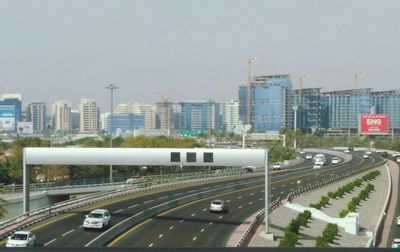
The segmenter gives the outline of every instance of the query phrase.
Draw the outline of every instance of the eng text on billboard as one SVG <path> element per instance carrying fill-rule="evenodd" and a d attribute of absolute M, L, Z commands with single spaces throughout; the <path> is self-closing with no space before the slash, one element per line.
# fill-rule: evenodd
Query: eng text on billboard
<path fill-rule="evenodd" d="M 360 115 L 360 125 L 359 127 L 360 131 L 360 135 L 361 134 L 383 135 L 388 134 L 389 126 L 389 120 L 388 115 L 384 114 L 367 114 L 363 115 Z"/>

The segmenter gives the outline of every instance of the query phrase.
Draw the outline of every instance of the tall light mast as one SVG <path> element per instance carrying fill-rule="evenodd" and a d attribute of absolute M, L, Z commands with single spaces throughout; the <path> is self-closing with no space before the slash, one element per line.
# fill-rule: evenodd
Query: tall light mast
<path fill-rule="evenodd" d="M 246 109 L 246 124 L 251 125 L 251 90 L 253 86 L 252 87 L 251 72 L 251 64 L 257 59 L 254 57 L 252 57 L 247 60 L 248 65 L 248 83 L 247 90 Z"/>

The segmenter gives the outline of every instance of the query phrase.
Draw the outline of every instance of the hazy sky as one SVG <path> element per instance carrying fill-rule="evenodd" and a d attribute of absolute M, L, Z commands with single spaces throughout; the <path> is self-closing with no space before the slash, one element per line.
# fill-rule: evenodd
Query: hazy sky
<path fill-rule="evenodd" d="M 309 76 L 303 83 L 303 87 L 321 87 L 326 91 L 353 88 L 355 72 L 366 72 L 359 80 L 359 87 L 368 87 L 377 90 L 400 89 L 399 75 L 400 47 L 400 0 L 190 0 L 50 0 L 44 1 L 0 0 L 0 93 L 21 93 L 24 104 L 33 101 L 44 101 L 50 106 L 56 100 L 69 100 L 76 109 L 80 98 L 84 97 L 96 99 L 103 113 L 110 110 L 110 93 L 104 87 L 111 83 L 121 88 L 115 92 L 114 103 L 129 102 L 153 103 L 159 100 L 162 91 L 169 100 L 209 100 L 226 101 L 237 98 L 238 85 L 247 79 L 246 57 L 256 56 L 257 60 L 253 65 L 253 75 L 268 74 L 291 74 L 296 88 L 298 75 L 302 73 Z"/>

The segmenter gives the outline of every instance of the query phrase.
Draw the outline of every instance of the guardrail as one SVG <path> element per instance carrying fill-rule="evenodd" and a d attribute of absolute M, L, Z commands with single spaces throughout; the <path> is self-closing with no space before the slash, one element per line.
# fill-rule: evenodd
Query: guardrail
<path fill-rule="evenodd" d="M 353 172 L 348 173 L 348 174 L 330 179 L 320 183 L 301 188 L 288 194 L 287 199 L 290 203 L 295 197 L 301 196 L 300 195 L 310 191 L 315 190 L 327 185 L 344 179 L 355 175 L 366 170 L 371 169 L 384 164 L 386 161 L 386 159 L 375 164 L 368 165 L 362 169 L 359 169 Z M 259 212 L 251 223 L 241 239 L 238 243 L 236 247 L 243 247 L 247 245 L 250 239 L 259 225 L 263 222 L 265 214 L 265 209 Z M 273 202 L 270 208 L 269 213 L 270 213 L 275 209 L 282 205 L 280 198 Z"/>
<path fill-rule="evenodd" d="M 265 215 L 265 208 L 258 213 L 245 232 L 242 237 L 238 242 L 236 246 L 237 247 L 243 247 L 247 245 L 253 235 L 260 224 L 264 221 Z M 269 209 L 269 214 L 280 206 L 282 205 L 281 199 L 279 197 L 278 199 L 271 203 L 271 205 Z"/>
<path fill-rule="evenodd" d="M 181 184 L 185 184 L 213 180 L 224 179 L 229 177 L 252 176 L 257 176 L 261 173 L 248 173 L 240 170 L 222 173 L 205 174 L 187 177 L 185 180 L 179 179 L 173 181 L 167 180 L 161 181 L 140 183 L 131 185 L 127 185 L 123 188 L 117 189 L 112 191 L 108 191 L 96 193 L 90 195 L 75 199 L 68 200 L 35 210 L 29 212 L 6 221 L 0 223 L 0 238 L 4 238 L 16 230 L 19 230 L 43 220 L 58 214 L 67 212 L 71 210 L 89 205 L 134 193 L 138 193 L 144 191 L 151 190 L 163 187 L 169 187 Z"/>

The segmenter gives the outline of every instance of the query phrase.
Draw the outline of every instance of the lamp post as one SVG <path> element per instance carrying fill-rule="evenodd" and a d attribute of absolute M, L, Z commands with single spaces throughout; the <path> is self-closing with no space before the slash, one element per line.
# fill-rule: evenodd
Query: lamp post
<path fill-rule="evenodd" d="M 105 88 L 110 90 L 111 100 L 111 107 L 110 124 L 110 148 L 112 148 L 113 130 L 113 93 L 115 89 L 119 89 L 118 87 L 112 84 L 110 84 Z M 110 182 L 112 182 L 113 181 L 112 176 L 112 164 L 110 164 Z"/>
<path fill-rule="evenodd" d="M 295 150 L 297 145 L 296 143 L 296 139 L 297 135 L 296 137 L 297 125 L 297 114 L 298 106 L 294 106 L 292 107 L 294 114 L 294 148 Z"/>

